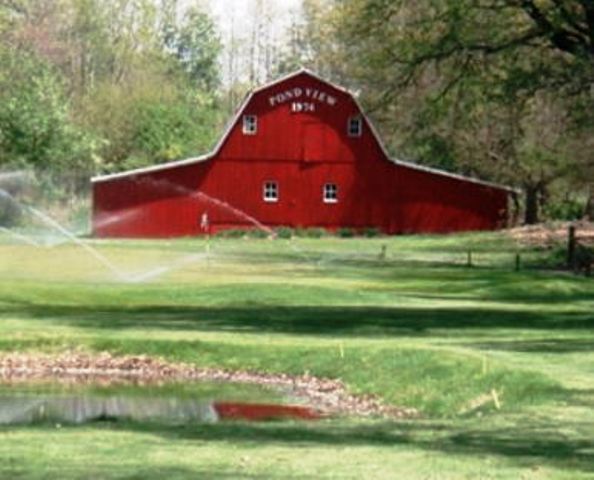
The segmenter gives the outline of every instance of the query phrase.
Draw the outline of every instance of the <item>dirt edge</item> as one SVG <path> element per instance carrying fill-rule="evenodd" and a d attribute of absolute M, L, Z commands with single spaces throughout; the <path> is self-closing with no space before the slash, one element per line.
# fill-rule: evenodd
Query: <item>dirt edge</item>
<path fill-rule="evenodd" d="M 100 380 L 104 382 L 120 382 L 124 381 L 147 385 L 159 383 L 179 381 L 208 381 L 253 384 L 287 391 L 291 395 L 313 407 L 323 415 L 335 416 L 340 415 L 367 417 L 412 418 L 419 417 L 417 409 L 386 405 L 377 396 L 351 394 L 342 380 L 316 377 L 308 374 L 300 375 L 275 374 L 242 370 L 231 370 L 216 368 L 203 368 L 184 363 L 173 363 L 162 359 L 144 355 L 136 356 L 129 355 L 115 356 L 108 352 L 93 354 L 74 352 L 67 352 L 57 355 L 18 353 L 0 354 L 0 382 L 7 383 L 50 380 L 77 382 Z"/>

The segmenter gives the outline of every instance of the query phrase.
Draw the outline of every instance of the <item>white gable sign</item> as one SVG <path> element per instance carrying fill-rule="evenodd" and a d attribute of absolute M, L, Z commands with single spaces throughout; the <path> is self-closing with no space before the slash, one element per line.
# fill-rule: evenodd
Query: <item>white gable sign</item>
<path fill-rule="evenodd" d="M 315 111 L 316 104 L 323 104 L 333 107 L 337 105 L 338 101 L 336 97 L 325 91 L 313 88 L 305 88 L 297 87 L 279 93 L 269 97 L 269 105 L 272 107 L 280 105 L 292 101 L 292 112 L 302 112 Z"/>

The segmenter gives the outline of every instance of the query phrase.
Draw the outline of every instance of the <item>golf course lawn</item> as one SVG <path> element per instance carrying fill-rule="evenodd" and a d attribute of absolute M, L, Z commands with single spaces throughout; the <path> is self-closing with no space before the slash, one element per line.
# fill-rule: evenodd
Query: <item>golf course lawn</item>
<path fill-rule="evenodd" d="M 274 373 L 304 374 L 342 379 L 353 393 L 379 395 L 386 403 L 418 409 L 421 418 L 404 420 L 337 418 L 308 423 L 290 422 L 195 424 L 180 426 L 133 422 L 100 422 L 83 426 L 41 424 L 18 427 L 0 426 L 0 478 L 226 478 L 242 478 L 565 479 L 594 478 L 594 280 L 539 268 L 551 253 L 519 246 L 501 232 L 447 236 L 412 236 L 360 239 L 183 239 L 172 241 L 87 241 L 93 252 L 72 243 L 49 246 L 24 245 L 6 236 L 0 237 L 0 352 L 60 353 L 71 351 L 158 356 L 172 362 Z M 515 256 L 520 252 L 524 268 L 515 272 Z"/>

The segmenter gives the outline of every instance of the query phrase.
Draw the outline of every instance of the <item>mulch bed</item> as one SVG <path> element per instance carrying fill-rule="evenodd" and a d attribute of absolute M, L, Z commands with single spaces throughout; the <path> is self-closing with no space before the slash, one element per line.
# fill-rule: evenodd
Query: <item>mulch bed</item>
<path fill-rule="evenodd" d="M 52 380 L 59 382 L 95 382 L 101 384 L 132 382 L 139 385 L 145 385 L 183 381 L 208 381 L 252 384 L 282 390 L 317 409 L 324 416 L 344 415 L 369 417 L 376 416 L 394 418 L 411 418 L 420 416 L 416 409 L 385 405 L 379 398 L 369 395 L 355 395 L 349 392 L 341 380 L 322 378 L 309 375 L 300 375 L 274 374 L 246 371 L 235 371 L 213 368 L 202 368 L 182 363 L 171 363 L 157 358 L 146 356 L 115 356 L 106 352 L 96 355 L 77 352 L 69 352 L 59 355 L 42 355 L 19 353 L 0 354 L 0 382 L 8 383 Z"/>
<path fill-rule="evenodd" d="M 508 235 L 522 244 L 530 246 L 541 247 L 549 247 L 567 242 L 568 234 L 568 229 L 571 222 L 555 222 L 555 223 L 516 227 L 506 231 Z M 576 235 L 578 242 L 584 245 L 594 245 L 594 222 L 579 221 L 571 223 L 576 227 Z"/>

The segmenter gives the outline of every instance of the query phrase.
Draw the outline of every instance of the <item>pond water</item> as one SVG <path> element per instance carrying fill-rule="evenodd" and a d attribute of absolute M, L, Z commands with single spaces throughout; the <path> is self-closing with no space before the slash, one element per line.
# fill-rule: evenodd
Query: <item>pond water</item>
<path fill-rule="evenodd" d="M 318 417 L 314 410 L 299 404 L 286 393 L 253 385 L 209 382 L 192 382 L 180 384 L 145 385 L 97 383 L 69 384 L 49 382 L 32 383 L 0 384 L 0 425 L 23 425 L 39 423 L 79 424 L 101 421 L 155 421 L 171 424 L 184 424 L 194 422 L 217 422 L 223 420 L 262 420 L 286 418 L 313 419 Z"/>

